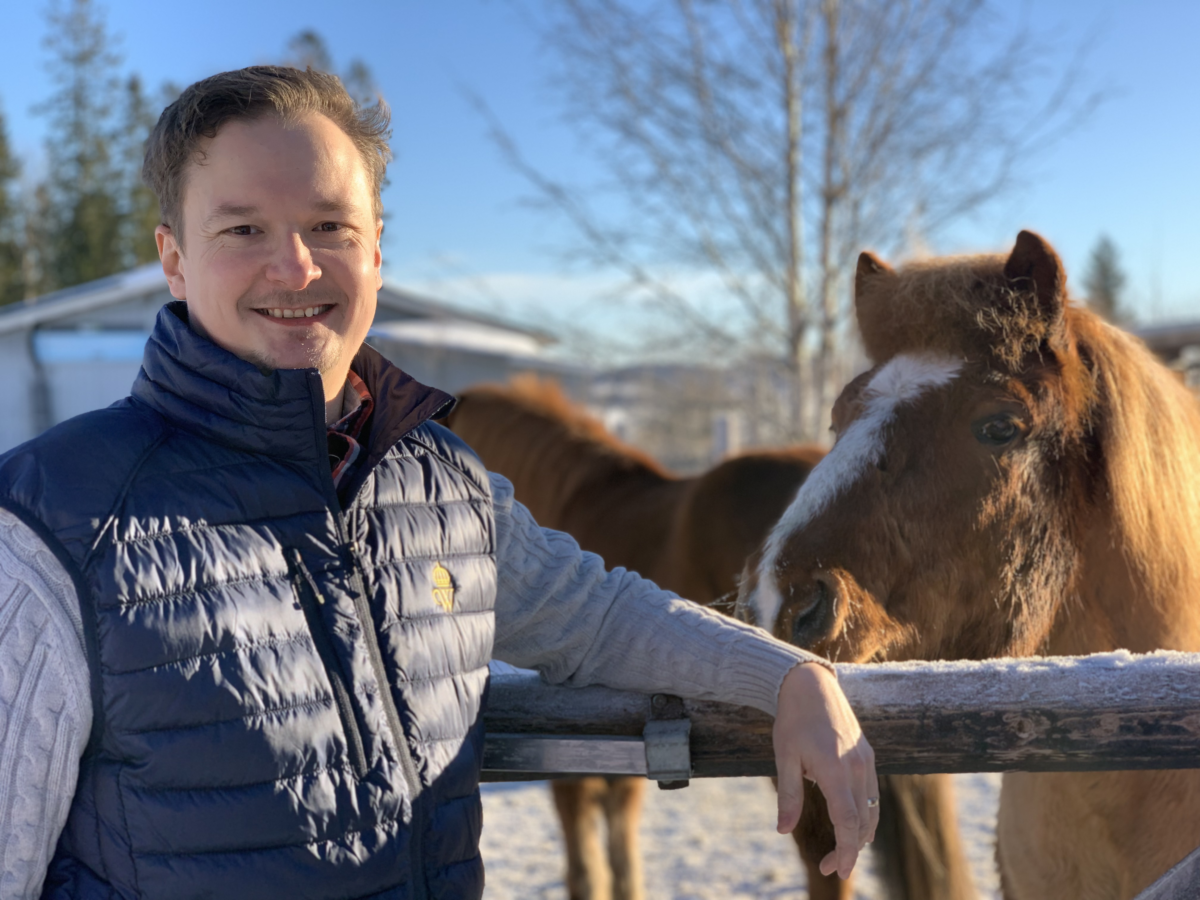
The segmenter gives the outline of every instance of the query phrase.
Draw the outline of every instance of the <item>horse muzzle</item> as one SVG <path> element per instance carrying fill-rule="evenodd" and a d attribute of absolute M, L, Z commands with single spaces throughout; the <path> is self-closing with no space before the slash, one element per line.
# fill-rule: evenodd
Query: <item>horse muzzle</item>
<path fill-rule="evenodd" d="M 790 642 L 805 649 L 810 649 L 819 644 L 827 642 L 833 637 L 838 618 L 839 604 L 844 608 L 844 600 L 840 599 L 839 581 L 829 573 L 820 571 L 815 573 L 805 583 L 789 585 L 786 608 L 794 609 L 790 627 Z"/>

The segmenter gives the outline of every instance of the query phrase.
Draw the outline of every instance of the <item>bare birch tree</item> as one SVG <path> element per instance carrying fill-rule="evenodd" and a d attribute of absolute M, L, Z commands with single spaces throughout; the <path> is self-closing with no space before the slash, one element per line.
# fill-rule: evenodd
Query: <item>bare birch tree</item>
<path fill-rule="evenodd" d="M 1029 27 L 1005 19 L 982 0 L 562 0 L 540 7 L 537 21 L 552 68 L 549 82 L 564 117 L 606 173 L 602 185 L 585 188 L 567 184 L 529 162 L 518 143 L 476 98 L 506 159 L 529 180 L 537 197 L 574 225 L 571 249 L 590 264 L 624 273 L 630 288 L 669 314 L 680 342 L 707 359 L 774 359 L 790 374 L 791 397 L 774 439 L 812 437 L 823 428 L 844 360 L 849 265 L 863 246 L 895 252 L 913 233 L 928 237 L 1009 187 L 1021 161 L 1072 126 L 1096 99 L 1078 95 L 1079 59 L 1048 45 Z M 703 298 L 680 286 L 679 272 L 708 274 L 720 284 L 719 296 Z"/>

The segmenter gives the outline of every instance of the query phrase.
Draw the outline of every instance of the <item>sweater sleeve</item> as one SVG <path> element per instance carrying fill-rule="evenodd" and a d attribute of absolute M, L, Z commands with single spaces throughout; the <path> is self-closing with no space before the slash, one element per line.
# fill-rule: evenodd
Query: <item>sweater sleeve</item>
<path fill-rule="evenodd" d="M 798 663 L 815 662 L 828 666 L 826 660 L 771 637 L 767 632 L 688 602 L 621 567 L 608 571 L 600 557 L 582 550 L 569 535 L 538 526 L 527 509 L 514 499 L 512 485 L 501 476 L 491 474 L 495 502 L 498 577 L 494 658 L 515 666 L 537 669 L 548 682 L 577 686 L 600 684 L 619 689 L 669 693 L 693 699 L 708 699 L 754 707 L 774 715 L 780 686 L 786 674 Z"/>
<path fill-rule="evenodd" d="M 77 595 L 70 577 L 37 535 L 8 511 L 0 509 L 0 873 L 0 898 L 39 897 L 45 875 L 69 811 L 92 718 L 89 678 Z"/>

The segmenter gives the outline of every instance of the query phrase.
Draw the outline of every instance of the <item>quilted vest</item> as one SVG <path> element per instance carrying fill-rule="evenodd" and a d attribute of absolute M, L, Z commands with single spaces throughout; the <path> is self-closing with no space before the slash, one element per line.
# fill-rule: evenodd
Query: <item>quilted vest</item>
<path fill-rule="evenodd" d="M 365 346 L 352 364 L 377 401 L 361 463 L 340 502 L 328 465 L 322 382 L 316 369 L 263 373 L 189 330 L 184 304 L 169 304 L 160 314 L 131 397 L 108 409 L 76 417 L 0 457 L 0 502 L 37 530 L 76 581 L 88 648 L 95 722 L 72 807 L 47 877 L 45 896 L 57 898 L 479 898 L 483 891 L 478 780 L 495 593 L 494 518 L 486 471 L 464 443 L 428 419 L 447 408 L 448 394 L 420 385 Z"/>

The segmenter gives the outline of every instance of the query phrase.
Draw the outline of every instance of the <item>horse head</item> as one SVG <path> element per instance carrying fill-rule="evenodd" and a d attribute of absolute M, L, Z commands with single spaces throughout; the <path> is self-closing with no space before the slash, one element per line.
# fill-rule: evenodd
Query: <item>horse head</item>
<path fill-rule="evenodd" d="M 832 410 L 836 440 L 743 573 L 739 611 L 781 638 L 841 660 L 969 658 L 1097 650 L 1131 645 L 1171 646 L 1161 612 L 1137 632 L 1138 593 L 1196 581 L 1186 560 L 1162 561 L 1168 523 L 1197 523 L 1196 502 L 1132 496 L 1133 491 L 1190 492 L 1197 486 L 1197 418 L 1194 405 L 1135 341 L 1067 302 L 1063 264 L 1042 237 L 1022 231 L 1010 255 L 933 259 L 894 270 L 866 252 L 859 259 L 855 290 L 857 321 L 872 367 L 845 387 Z M 1160 420 L 1173 410 L 1186 419 L 1185 434 Z M 1151 508 L 1161 499 L 1166 504 L 1158 517 Z"/>

